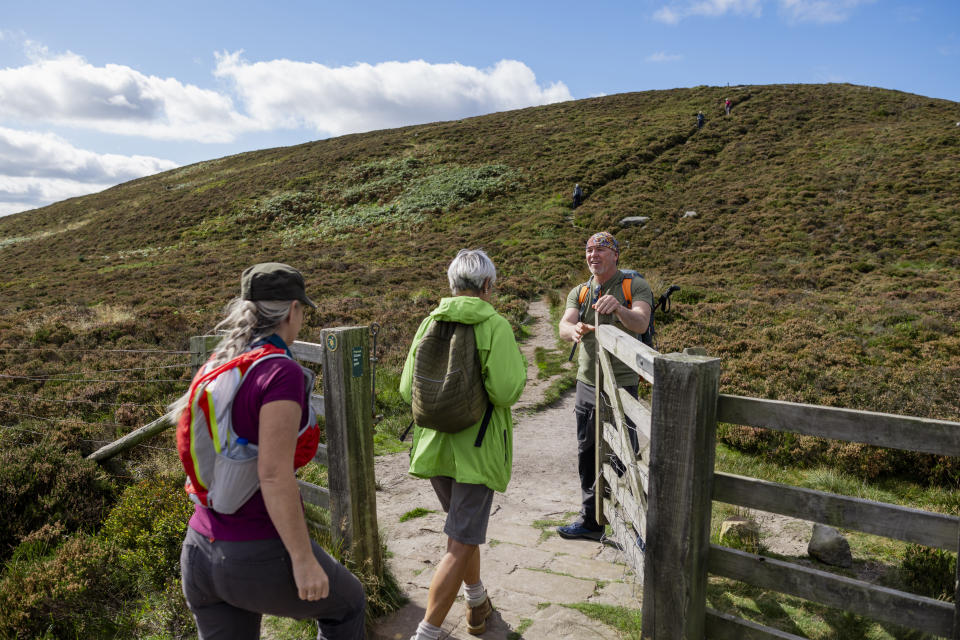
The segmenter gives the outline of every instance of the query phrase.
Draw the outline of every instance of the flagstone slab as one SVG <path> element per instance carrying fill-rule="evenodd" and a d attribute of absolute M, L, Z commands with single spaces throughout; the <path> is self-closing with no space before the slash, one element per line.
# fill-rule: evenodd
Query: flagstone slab
<path fill-rule="evenodd" d="M 520 568 L 508 575 L 501 577 L 501 586 L 506 589 L 539 597 L 543 602 L 568 603 L 585 602 L 593 594 L 596 587 L 595 581 Z"/>
<path fill-rule="evenodd" d="M 575 610 L 560 606 L 553 605 L 538 613 L 533 622 L 523 633 L 523 640 L 619 640 L 621 636 L 618 631 L 593 619 Z"/>

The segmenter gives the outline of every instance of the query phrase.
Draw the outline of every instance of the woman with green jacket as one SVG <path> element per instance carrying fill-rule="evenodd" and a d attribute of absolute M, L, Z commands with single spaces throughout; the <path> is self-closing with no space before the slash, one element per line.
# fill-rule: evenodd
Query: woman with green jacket
<path fill-rule="evenodd" d="M 441 626 L 458 593 L 461 582 L 465 585 L 468 632 L 477 635 L 484 632 L 492 606 L 481 581 L 479 545 L 485 542 L 494 491 L 504 492 L 512 474 L 512 426 L 511 407 L 522 393 L 526 380 L 526 366 L 508 321 L 497 313 L 489 301 L 496 274 L 495 266 L 483 250 L 461 250 L 448 268 L 448 279 L 453 296 L 442 299 L 436 309 L 421 323 L 408 354 L 400 382 L 400 393 L 406 402 L 412 403 L 414 361 L 420 341 L 435 321 L 449 321 L 472 325 L 485 389 L 494 409 L 479 448 L 476 443 L 482 420 L 458 433 L 444 433 L 432 429 L 415 427 L 409 473 L 430 480 L 447 516 L 444 531 L 448 537 L 447 549 L 431 581 L 425 616 L 411 640 L 438 640 Z"/>

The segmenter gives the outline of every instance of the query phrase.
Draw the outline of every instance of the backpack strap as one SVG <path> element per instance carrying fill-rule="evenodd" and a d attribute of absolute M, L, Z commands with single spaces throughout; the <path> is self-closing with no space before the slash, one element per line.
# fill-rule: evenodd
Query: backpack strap
<path fill-rule="evenodd" d="M 592 274 L 589 280 L 585 283 L 581 285 L 579 290 L 578 297 L 578 304 L 581 308 L 581 315 L 583 315 L 582 307 L 584 303 L 587 299 L 590 292 L 593 277 Z"/>
<path fill-rule="evenodd" d="M 627 308 L 632 308 L 632 293 L 631 288 L 632 282 L 632 278 L 626 276 L 622 281 L 622 292 L 625 299 Z"/>
<path fill-rule="evenodd" d="M 493 412 L 494 406 L 492 402 L 488 402 L 488 405 L 481 423 L 474 445 L 476 447 L 481 447 L 483 440 Z"/>
<path fill-rule="evenodd" d="M 487 408 L 483 417 L 474 445 L 476 447 L 480 447 L 484 438 L 488 426 L 491 419 L 494 406 L 492 402 L 488 402 Z M 412 420 L 410 424 L 406 428 L 398 440 L 403 441 L 413 427 L 415 421 Z"/>
<path fill-rule="evenodd" d="M 408 425 L 399 438 L 399 442 L 403 442 L 408 434 L 414 426 L 415 420 L 411 420 L 410 424 Z"/>

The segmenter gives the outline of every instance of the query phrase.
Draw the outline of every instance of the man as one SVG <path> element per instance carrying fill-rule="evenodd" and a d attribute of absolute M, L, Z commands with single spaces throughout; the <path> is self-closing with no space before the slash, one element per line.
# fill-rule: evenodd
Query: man
<path fill-rule="evenodd" d="M 498 314 L 490 302 L 496 271 L 494 264 L 483 250 L 461 250 L 448 268 L 448 279 L 452 296 L 441 300 L 439 304 L 421 324 L 411 346 L 401 377 L 399 391 L 404 400 L 410 403 L 417 401 L 418 348 L 436 322 L 453 322 L 468 325 L 472 328 L 483 384 L 489 403 L 486 417 L 462 431 L 450 433 L 418 425 L 414 430 L 409 471 L 411 475 L 430 480 L 442 508 L 447 514 L 444 529 L 447 539 L 446 552 L 439 562 L 430 584 L 424 617 L 411 640 L 439 640 L 442 625 L 463 583 L 466 602 L 466 625 L 468 633 L 478 635 L 484 633 L 493 608 L 480 577 L 480 545 L 485 542 L 494 492 L 504 492 L 511 477 L 513 448 L 511 407 L 521 395 L 526 382 L 526 365 L 517 345 L 509 322 Z"/>
<path fill-rule="evenodd" d="M 564 538 L 602 539 L 603 529 L 596 519 L 594 487 L 597 473 L 595 466 L 595 432 L 594 419 L 595 397 L 596 338 L 593 333 L 598 313 L 601 324 L 613 324 L 637 337 L 645 331 L 650 321 L 654 303 L 651 289 L 644 279 L 635 274 L 626 274 L 618 268 L 619 246 L 614 236 L 605 232 L 599 232 L 590 237 L 586 245 L 586 260 L 591 276 L 587 282 L 573 288 L 567 296 L 566 308 L 558 327 L 561 338 L 579 343 L 579 355 L 575 407 L 578 447 L 578 466 L 582 496 L 582 504 L 578 521 L 557 528 L 558 534 Z M 618 387 L 623 387 L 636 398 L 638 379 L 637 373 L 615 358 L 611 360 Z M 628 307 L 623 290 L 624 278 L 630 278 L 631 303 Z M 637 448 L 636 434 L 632 430 L 630 434 L 633 447 Z M 580 302 L 581 287 L 587 287 L 584 302 Z"/>
<path fill-rule="evenodd" d="M 583 193 L 581 188 L 578 182 L 575 186 L 573 193 L 573 209 L 577 208 L 582 202 Z"/>

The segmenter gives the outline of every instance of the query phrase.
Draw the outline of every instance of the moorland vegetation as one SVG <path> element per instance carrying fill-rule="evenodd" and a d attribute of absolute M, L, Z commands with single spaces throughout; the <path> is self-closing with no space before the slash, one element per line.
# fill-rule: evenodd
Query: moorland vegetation
<path fill-rule="evenodd" d="M 960 421 L 960 130 L 957 103 L 881 89 L 848 85 L 776 85 L 679 89 L 606 96 L 467 119 L 354 135 L 212 160 L 134 181 L 98 193 L 0 219 L 0 500 L 8 512 L 0 522 L 0 636 L 179 636 L 191 627 L 179 599 L 175 557 L 188 509 L 169 433 L 101 467 L 82 458 L 101 445 L 157 417 L 189 381 L 187 338 L 209 332 L 223 306 L 236 292 L 239 271 L 255 261 L 280 260 L 301 268 L 317 307 L 300 338 L 316 342 L 322 327 L 379 323 L 379 444 L 389 446 L 404 423 L 396 376 L 417 323 L 446 292 L 445 267 L 459 247 L 485 247 L 499 267 L 497 306 L 523 336 L 527 301 L 584 280 L 583 241 L 597 229 L 614 231 L 622 243 L 621 264 L 640 270 L 658 291 L 677 283 L 672 313 L 658 317 L 660 351 L 699 345 L 723 359 L 722 392 Z M 960 515 L 960 460 L 885 450 L 721 424 L 721 439 L 765 464 L 795 467 L 829 465 L 867 481 L 897 478 L 943 489 L 941 501 L 923 507 Z M 584 204 L 573 210 L 570 195 L 577 181 L 585 190 Z M 645 225 L 619 228 L 626 216 L 648 217 Z M 722 99 L 734 100 L 732 115 L 723 116 Z M 706 126 L 697 131 L 695 113 L 706 112 Z"/>

